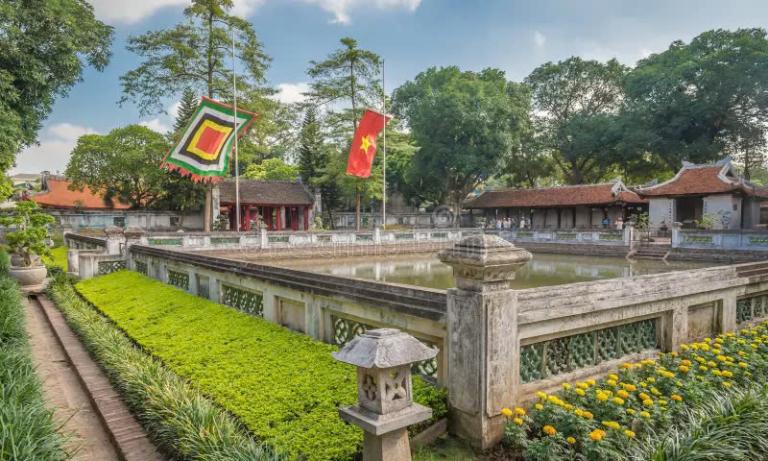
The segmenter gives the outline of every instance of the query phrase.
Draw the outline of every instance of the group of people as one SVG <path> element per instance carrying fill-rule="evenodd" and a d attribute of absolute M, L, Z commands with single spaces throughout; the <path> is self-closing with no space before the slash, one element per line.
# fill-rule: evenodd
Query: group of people
<path fill-rule="evenodd" d="M 503 229 L 525 229 L 531 226 L 524 217 L 519 219 L 519 223 L 516 218 L 508 217 L 506 218 L 494 219 L 488 220 L 486 227 L 488 228 L 500 230 Z"/>

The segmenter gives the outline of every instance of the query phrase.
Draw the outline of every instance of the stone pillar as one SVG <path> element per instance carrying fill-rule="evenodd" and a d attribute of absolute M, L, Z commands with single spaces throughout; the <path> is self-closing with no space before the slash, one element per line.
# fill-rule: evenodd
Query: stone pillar
<path fill-rule="evenodd" d="M 105 228 L 106 237 L 106 253 L 112 255 L 118 255 L 122 253 L 121 245 L 125 243 L 123 231 L 120 227 L 114 226 L 109 226 Z"/>
<path fill-rule="evenodd" d="M 516 292 L 509 287 L 518 269 L 532 258 L 530 253 L 497 236 L 491 235 L 472 235 L 464 238 L 452 248 L 442 251 L 439 256 L 441 261 L 453 267 L 457 287 L 448 291 L 446 353 L 451 432 L 470 441 L 474 445 L 483 449 L 489 448 L 502 439 L 505 421 L 500 410 L 515 403 L 519 386 L 519 362 L 518 309 Z"/>
<path fill-rule="evenodd" d="M 77 276 L 79 273 L 79 255 L 78 257 L 79 250 L 75 248 L 69 248 L 67 252 L 67 273 L 73 275 Z"/>
<path fill-rule="evenodd" d="M 626 246 L 631 246 L 633 239 L 634 229 L 633 225 L 628 223 L 629 224 L 626 224 L 623 230 L 623 239 Z"/>
<path fill-rule="evenodd" d="M 681 232 L 682 224 L 678 222 L 672 223 L 672 229 L 671 244 L 672 248 L 677 248 L 682 242 L 682 237 Z"/>
<path fill-rule="evenodd" d="M 374 230 L 373 239 L 373 243 L 376 244 L 380 244 L 381 242 L 381 229 L 380 227 L 376 227 Z"/>
<path fill-rule="evenodd" d="M 358 405 L 340 408 L 339 412 L 342 419 L 363 429 L 364 435 L 363 461 L 411 461 L 411 454 L 407 426 L 430 419 L 432 410 L 414 402 L 410 366 L 415 363 L 436 357 L 437 351 L 421 343 L 414 337 L 396 329 L 383 328 L 369 331 L 357 336 L 340 351 L 333 353 L 334 358 L 357 367 L 358 385 Z"/>
<path fill-rule="evenodd" d="M 260 230 L 260 246 L 262 249 L 268 247 L 269 243 L 267 231 L 267 229 L 262 227 Z"/>

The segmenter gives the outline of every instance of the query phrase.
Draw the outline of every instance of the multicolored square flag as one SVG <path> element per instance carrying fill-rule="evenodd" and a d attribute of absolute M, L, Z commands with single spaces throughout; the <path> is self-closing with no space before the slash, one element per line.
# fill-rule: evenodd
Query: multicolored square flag
<path fill-rule="evenodd" d="M 355 132 L 348 158 L 348 162 L 346 173 L 348 175 L 366 178 L 370 177 L 372 165 L 377 149 L 376 142 L 376 138 L 387 122 L 390 117 L 375 111 L 367 109 L 364 113 Z"/>
<path fill-rule="evenodd" d="M 207 181 L 214 182 L 227 175 L 234 138 L 236 130 L 238 138 L 242 137 L 252 124 L 256 117 L 254 113 L 237 109 L 237 131 L 235 127 L 235 112 L 232 106 L 220 102 L 209 98 L 203 97 L 189 124 L 184 131 L 181 138 L 168 154 L 164 163 L 170 170 L 174 170 L 190 176 L 194 181 L 203 182 Z"/>

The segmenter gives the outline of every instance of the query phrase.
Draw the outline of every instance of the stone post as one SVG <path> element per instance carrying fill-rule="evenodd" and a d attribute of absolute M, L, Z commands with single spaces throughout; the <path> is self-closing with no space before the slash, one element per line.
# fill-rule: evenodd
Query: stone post
<path fill-rule="evenodd" d="M 501 414 L 502 408 L 515 404 L 519 384 L 519 351 L 517 294 L 509 287 L 516 271 L 532 258 L 530 253 L 497 236 L 485 234 L 465 237 L 452 248 L 442 251 L 439 256 L 442 261 L 452 267 L 456 281 L 456 288 L 448 290 L 447 321 L 447 382 L 451 419 L 449 423 L 451 432 L 470 441 L 474 445 L 483 449 L 489 448 L 501 440 L 504 430 L 504 418 Z"/>
<path fill-rule="evenodd" d="M 411 461 L 411 456 L 407 427 L 431 418 L 431 409 L 413 402 L 413 395 L 411 375 L 411 364 L 436 357 L 437 351 L 426 346 L 410 335 L 393 328 L 383 328 L 369 331 L 357 336 L 340 351 L 332 353 L 336 360 L 357 366 L 358 388 L 358 405 L 340 408 L 339 412 L 342 419 L 363 429 L 364 433 L 363 461 Z"/>
<path fill-rule="evenodd" d="M 67 252 L 67 272 L 68 274 L 77 276 L 79 273 L 79 249 L 73 248 L 70 247 Z"/>
<path fill-rule="evenodd" d="M 121 254 L 121 246 L 124 242 L 124 236 L 122 228 L 115 226 L 109 226 L 105 228 L 106 237 L 106 253 L 112 255 L 117 255 Z"/>
<path fill-rule="evenodd" d="M 682 242 L 682 238 L 681 234 L 682 224 L 678 222 L 674 222 L 672 225 L 672 229 L 671 244 L 672 248 L 678 248 Z"/>
<path fill-rule="evenodd" d="M 268 247 L 269 243 L 267 232 L 267 229 L 262 227 L 260 230 L 260 247 L 263 249 Z"/>
<path fill-rule="evenodd" d="M 380 227 L 376 227 L 374 230 L 373 239 L 373 243 L 376 244 L 381 244 L 381 229 Z"/>
<path fill-rule="evenodd" d="M 626 246 L 631 247 L 633 241 L 634 227 L 631 223 L 627 223 L 624 228 L 623 231 L 623 239 Z"/>

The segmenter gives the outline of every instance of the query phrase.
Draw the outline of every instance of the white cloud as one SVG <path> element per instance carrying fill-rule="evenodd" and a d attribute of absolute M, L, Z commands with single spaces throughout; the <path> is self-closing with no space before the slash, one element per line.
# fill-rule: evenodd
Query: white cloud
<path fill-rule="evenodd" d="M 75 146 L 79 137 L 83 135 L 97 133 L 93 128 L 67 123 L 60 123 L 48 127 L 44 132 L 38 145 L 34 145 L 24 150 L 17 156 L 16 167 L 12 169 L 13 173 L 23 172 L 28 173 L 38 173 L 45 170 L 53 172 L 63 172 L 69 160 L 71 152 Z"/>
<path fill-rule="evenodd" d="M 547 39 L 547 38 L 544 34 L 539 31 L 535 31 L 533 35 L 533 39 L 534 43 L 537 48 L 541 48 L 545 46 Z"/>
<path fill-rule="evenodd" d="M 139 122 L 139 125 L 146 127 L 152 130 L 163 134 L 171 131 L 171 127 L 164 122 L 159 118 L 154 118 L 147 121 L 143 121 Z"/>
<path fill-rule="evenodd" d="M 252 14 L 257 8 L 263 4 L 265 0 L 234 0 L 234 4 L 231 13 L 236 16 L 242 17 L 246 17 Z"/>
<path fill-rule="evenodd" d="M 286 104 L 295 103 L 304 101 L 305 97 L 303 93 L 309 92 L 310 88 L 309 84 L 304 82 L 300 82 L 298 83 L 282 83 L 277 85 L 278 92 L 274 96 L 275 99 Z"/>
<path fill-rule="evenodd" d="M 91 2 L 98 18 L 107 22 L 132 23 L 136 23 L 162 9 L 169 7 L 183 7 L 189 4 L 188 0 L 92 0 Z"/>
<path fill-rule="evenodd" d="M 351 22 L 350 11 L 362 6 L 369 7 L 372 5 L 379 9 L 405 9 L 411 12 L 415 11 L 419 6 L 422 0 L 300 0 L 306 3 L 316 5 L 334 15 L 334 22 L 343 24 L 347 24 Z"/>

